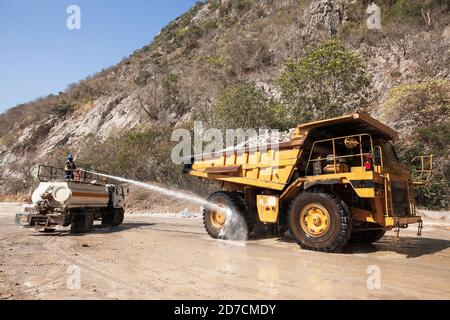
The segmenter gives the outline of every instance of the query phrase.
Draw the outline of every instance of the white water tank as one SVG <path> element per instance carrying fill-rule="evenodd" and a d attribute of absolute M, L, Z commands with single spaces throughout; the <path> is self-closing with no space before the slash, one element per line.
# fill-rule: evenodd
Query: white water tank
<path fill-rule="evenodd" d="M 102 185 L 100 185 L 72 182 L 41 182 L 32 195 L 32 201 L 36 206 L 45 197 L 48 201 L 51 207 L 56 208 L 66 208 L 89 207 L 107 207 L 109 202 L 109 193 L 106 187 Z"/>
<path fill-rule="evenodd" d="M 51 204 L 57 206 L 65 206 L 70 198 L 72 194 L 70 190 L 65 183 L 60 184 L 56 183 L 48 183 L 44 182 L 39 185 L 37 189 L 33 192 L 32 196 L 32 200 L 33 204 L 37 204 L 39 201 L 43 200 L 43 196 L 46 192 L 51 196 L 47 198 Z"/>

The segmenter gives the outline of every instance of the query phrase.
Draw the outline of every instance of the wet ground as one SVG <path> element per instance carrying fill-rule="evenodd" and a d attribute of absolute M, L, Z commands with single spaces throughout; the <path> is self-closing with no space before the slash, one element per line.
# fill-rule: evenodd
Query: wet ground
<path fill-rule="evenodd" d="M 210 238 L 204 231 L 200 217 L 183 218 L 179 215 L 135 214 L 126 216 L 124 224 L 116 228 L 96 228 L 94 233 L 83 235 L 71 235 L 65 230 L 48 234 L 16 226 L 14 222 L 14 214 L 19 208 L 13 204 L 0 204 L 0 299 L 324 299 L 450 299 L 450 230 L 446 226 L 426 225 L 422 237 L 417 237 L 415 227 L 401 232 L 399 241 L 391 231 L 374 245 L 358 246 L 348 246 L 343 253 L 335 254 L 313 252 L 302 250 L 290 240 L 277 238 L 252 239 L 244 243 L 218 241 Z"/>

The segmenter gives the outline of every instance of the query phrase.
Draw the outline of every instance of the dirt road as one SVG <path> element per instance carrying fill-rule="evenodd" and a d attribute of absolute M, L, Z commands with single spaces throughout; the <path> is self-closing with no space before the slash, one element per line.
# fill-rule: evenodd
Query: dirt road
<path fill-rule="evenodd" d="M 199 217 L 187 219 L 172 215 L 139 214 L 127 215 L 124 224 L 118 228 L 96 229 L 94 233 L 81 236 L 68 234 L 66 230 L 51 234 L 41 233 L 14 225 L 14 213 L 18 208 L 13 204 L 0 204 L 0 299 L 320 299 L 324 298 L 337 299 L 450 299 L 450 232 L 447 227 L 425 226 L 422 237 L 415 237 L 415 229 L 401 232 L 401 240 L 396 240 L 392 232 L 374 245 L 348 247 L 343 254 L 328 254 L 301 250 L 295 243 L 277 238 L 253 239 L 244 244 L 210 239 L 205 233 Z"/>

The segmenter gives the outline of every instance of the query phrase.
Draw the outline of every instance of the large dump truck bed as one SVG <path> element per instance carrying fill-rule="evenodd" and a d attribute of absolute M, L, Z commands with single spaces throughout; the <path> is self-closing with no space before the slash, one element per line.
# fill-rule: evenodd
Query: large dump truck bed
<path fill-rule="evenodd" d="M 356 113 L 351 115 L 299 125 L 294 129 L 289 142 L 255 147 L 221 151 L 213 154 L 205 154 L 193 156 L 191 160 L 192 163 L 185 166 L 184 172 L 193 176 L 232 183 L 280 191 L 285 188 L 297 167 L 297 163 L 303 152 L 309 152 L 310 146 L 305 145 L 306 139 L 315 132 L 322 129 L 334 135 L 339 135 L 338 128 L 344 128 L 347 135 L 354 128 L 355 132 L 363 129 L 367 132 L 371 131 L 392 140 L 396 135 L 395 131 L 372 118 L 365 113 Z M 351 122 L 351 128 L 344 125 Z"/>
<path fill-rule="evenodd" d="M 229 151 L 223 151 L 213 154 L 207 154 L 195 156 L 192 158 L 193 163 L 185 167 L 185 171 L 194 176 L 216 180 L 252 186 L 276 190 L 282 190 L 288 182 L 299 157 L 305 137 L 299 136 L 286 143 L 268 145 L 251 148 L 246 148 Z"/>

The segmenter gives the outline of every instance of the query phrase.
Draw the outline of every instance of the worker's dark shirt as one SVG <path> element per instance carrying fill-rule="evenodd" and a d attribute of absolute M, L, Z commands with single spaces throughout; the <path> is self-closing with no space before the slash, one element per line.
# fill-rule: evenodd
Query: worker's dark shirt
<path fill-rule="evenodd" d="M 72 161 L 68 161 L 70 160 L 66 161 L 65 168 L 65 170 L 75 170 L 76 168 L 76 166 L 74 162 Z"/>

